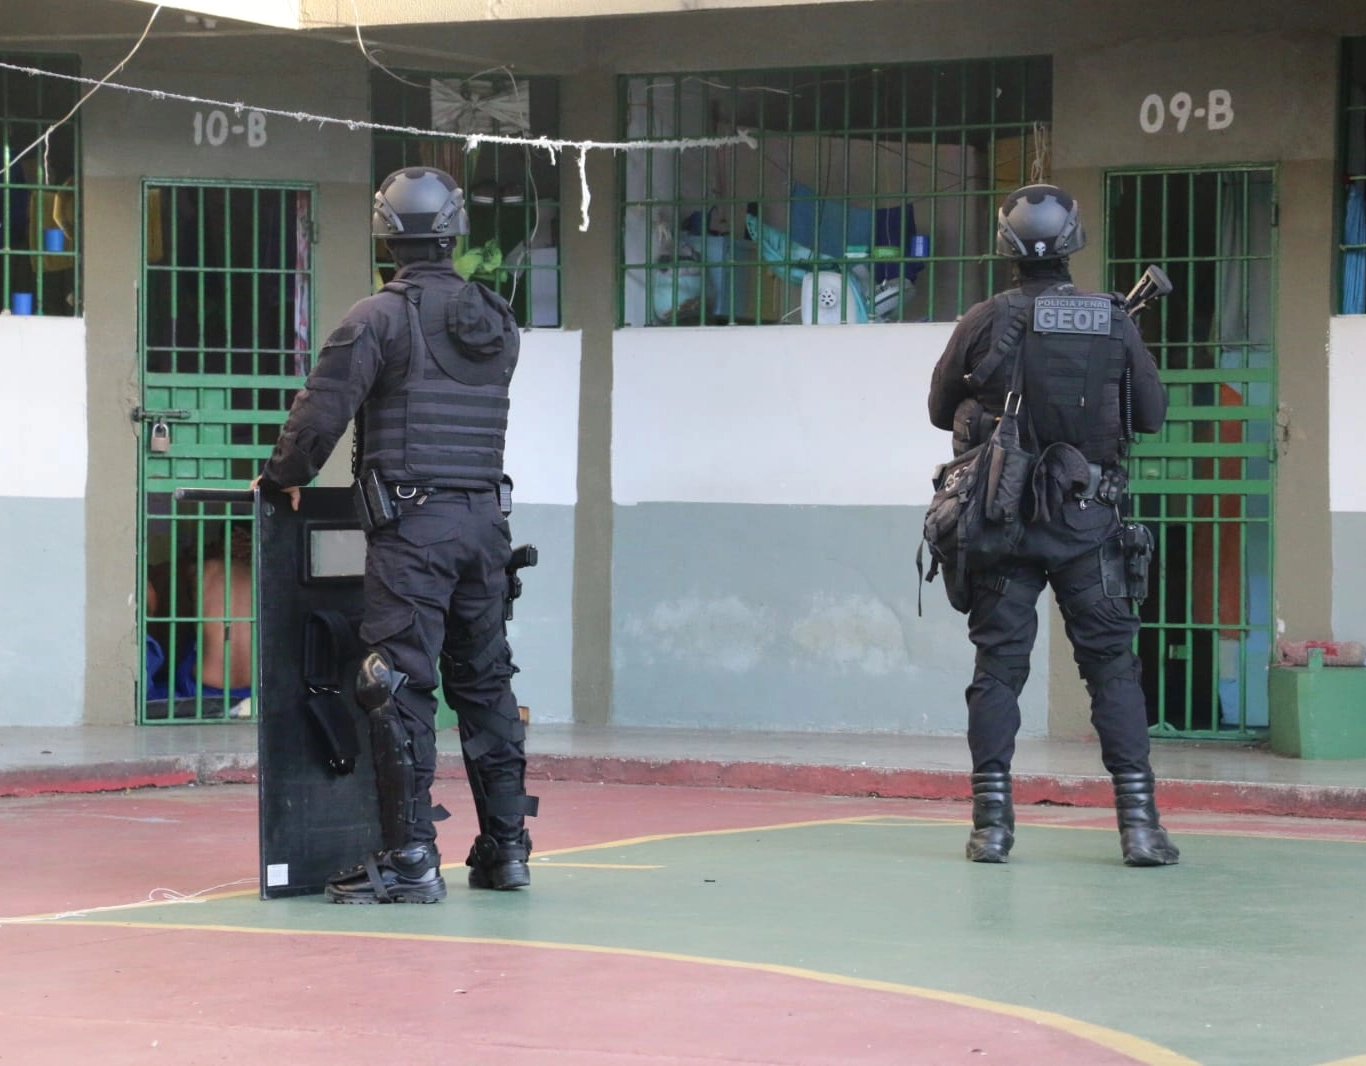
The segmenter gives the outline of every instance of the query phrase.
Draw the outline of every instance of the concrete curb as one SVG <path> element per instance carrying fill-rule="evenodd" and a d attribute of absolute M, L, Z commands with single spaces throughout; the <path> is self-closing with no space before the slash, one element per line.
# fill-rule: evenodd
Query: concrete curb
<path fill-rule="evenodd" d="M 968 771 L 881 768 L 830 765 L 532 754 L 528 760 L 528 780 L 787 791 L 821 795 L 964 801 L 971 796 Z M 119 762 L 0 771 L 0 797 L 90 793 L 154 787 L 247 783 L 257 781 L 255 753 L 152 756 Z M 1159 782 L 1159 804 L 1164 811 L 1289 816 L 1366 821 L 1366 788 L 1265 783 L 1165 779 Z M 1015 800 L 1021 806 L 1041 804 L 1106 808 L 1114 802 L 1108 777 L 1017 774 L 1014 779 Z M 444 752 L 438 756 L 437 778 L 462 779 L 465 771 L 460 756 Z"/>
<path fill-rule="evenodd" d="M 578 756 L 540 756 L 529 759 L 528 776 L 544 780 L 589 781 L 610 784 L 661 785 L 778 790 L 828 795 L 966 801 L 971 795 L 969 772 L 955 771 L 688 760 L 655 760 Z M 1159 806 L 1165 811 L 1291 816 L 1366 821 L 1366 788 L 1166 779 L 1159 781 Z M 1020 805 L 1048 804 L 1105 808 L 1113 806 L 1112 786 L 1108 776 L 1056 776 L 1040 774 L 1015 774 L 1013 781 L 1014 800 Z"/>
<path fill-rule="evenodd" d="M 153 756 L 117 762 L 40 767 L 0 771 L 0 797 L 22 797 L 56 793 L 75 794 L 104 792 L 153 787 L 169 787 L 196 784 L 252 783 L 257 780 L 257 756 L 251 754 L 212 754 Z"/>

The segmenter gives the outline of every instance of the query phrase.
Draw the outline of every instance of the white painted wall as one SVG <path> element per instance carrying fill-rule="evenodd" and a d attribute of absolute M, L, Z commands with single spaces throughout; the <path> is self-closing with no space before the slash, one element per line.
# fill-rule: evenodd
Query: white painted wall
<path fill-rule="evenodd" d="M 0 380 L 4 380 L 7 414 L 0 422 L 0 454 L 24 460 L 7 463 L 5 478 L 0 479 L 0 497 L 33 497 L 53 499 L 81 499 L 85 497 L 88 453 L 86 414 L 86 332 L 84 319 L 13 315 L 0 313 Z"/>
<path fill-rule="evenodd" d="M 505 469 L 515 482 L 512 520 L 513 543 L 536 543 L 541 554 L 537 567 L 524 577 L 525 591 L 508 626 L 508 636 L 520 670 L 513 686 L 520 703 L 530 708 L 534 723 L 561 723 L 573 721 L 573 671 L 574 525 L 577 500 L 579 384 L 582 334 L 576 330 L 534 329 L 523 332 L 519 363 L 512 382 Z"/>
<path fill-rule="evenodd" d="M 518 365 L 510 388 L 511 404 L 504 468 L 514 480 L 516 504 L 575 504 L 577 500 L 579 379 L 582 335 L 579 331 L 535 330 L 524 331 Z"/>
<path fill-rule="evenodd" d="M 1363 461 L 1361 431 L 1366 415 L 1366 316 L 1334 316 L 1330 321 L 1327 342 L 1329 370 L 1330 511 L 1335 512 L 1366 512 L 1366 465 Z"/>
<path fill-rule="evenodd" d="M 808 505 L 928 505 L 932 467 L 951 456 L 950 434 L 930 427 L 926 406 L 931 373 L 952 332 L 953 323 L 820 326 L 717 327 L 620 330 L 614 335 L 613 435 L 612 481 L 614 502 L 626 505 L 649 501 Z"/>
<path fill-rule="evenodd" d="M 0 421 L 0 451 L 8 460 L 0 486 L 0 602 L 7 608 L 0 622 L 0 726 L 68 726 L 80 723 L 85 675 L 85 504 L 88 458 L 86 329 L 84 319 L 0 315 L 0 380 L 4 381 L 7 417 Z"/>

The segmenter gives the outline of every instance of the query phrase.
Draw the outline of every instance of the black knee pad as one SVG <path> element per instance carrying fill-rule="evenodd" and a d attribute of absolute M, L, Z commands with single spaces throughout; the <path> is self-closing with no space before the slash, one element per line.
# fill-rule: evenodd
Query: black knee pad
<path fill-rule="evenodd" d="M 1141 662 L 1130 649 L 1126 649 L 1117 656 L 1104 660 L 1083 662 L 1078 664 L 1079 675 L 1086 684 L 1088 691 L 1093 694 L 1098 687 L 1107 681 L 1118 678 L 1137 679 L 1141 678 Z"/>
<path fill-rule="evenodd" d="M 482 642 L 473 646 L 468 644 L 456 646 L 449 651 L 443 651 L 439 658 L 444 693 L 451 699 L 451 690 L 463 685 L 476 684 L 491 674 L 495 665 L 511 655 L 506 637 L 501 632 L 490 635 Z"/>
<path fill-rule="evenodd" d="M 978 650 L 975 662 L 977 673 L 991 677 L 1012 690 L 1017 697 L 1022 692 L 1030 673 L 1030 660 L 1028 656 L 1000 656 L 984 653 Z"/>

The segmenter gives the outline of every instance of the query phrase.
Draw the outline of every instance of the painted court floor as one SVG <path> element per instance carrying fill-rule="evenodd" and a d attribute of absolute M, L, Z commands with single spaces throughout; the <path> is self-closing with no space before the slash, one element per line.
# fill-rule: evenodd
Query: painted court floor
<path fill-rule="evenodd" d="M 1022 809 L 1014 861 L 1006 867 L 973 866 L 961 858 L 969 805 L 744 791 L 541 782 L 532 889 L 503 895 L 467 891 L 459 865 L 472 830 L 462 781 L 438 781 L 437 794 L 456 813 L 441 826 L 450 898 L 436 906 L 336 907 L 314 896 L 262 903 L 256 893 L 256 788 L 236 785 L 0 800 L 8 869 L 0 884 L 0 1061 L 6 1066 L 249 1063 L 463 1063 L 497 1066 L 699 1064 L 1204 1064 L 1210 1066 L 1366 1064 L 1366 823 L 1185 814 L 1166 818 L 1183 851 L 1182 866 L 1148 871 L 1122 867 L 1111 811 L 1049 806 Z"/>

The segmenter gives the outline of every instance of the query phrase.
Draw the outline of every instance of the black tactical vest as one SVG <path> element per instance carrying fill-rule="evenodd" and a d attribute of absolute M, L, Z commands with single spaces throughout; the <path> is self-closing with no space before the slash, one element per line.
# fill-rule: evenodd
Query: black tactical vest
<path fill-rule="evenodd" d="M 1104 464 L 1118 461 L 1123 432 L 1121 404 L 1122 382 L 1127 360 L 1121 332 L 1123 311 L 1107 295 L 1078 293 L 1072 285 L 1061 285 L 1048 290 L 1032 301 L 1018 289 L 996 296 L 991 339 L 992 345 L 1022 312 L 1026 315 L 1021 354 L 1025 360 L 1022 391 L 1033 439 L 1038 450 L 1059 441 L 1077 447 L 1090 462 Z M 991 384 L 1007 381 L 1014 361 L 1006 359 Z"/>
<path fill-rule="evenodd" d="M 397 280 L 383 287 L 404 302 L 410 328 L 410 356 L 407 376 L 399 388 L 367 400 L 362 409 L 364 447 L 361 468 L 377 470 L 386 483 L 463 488 L 497 487 L 501 479 L 509 406 L 508 387 L 518 360 L 520 337 L 514 318 L 502 298 L 476 284 L 456 279 L 456 288 Z"/>

